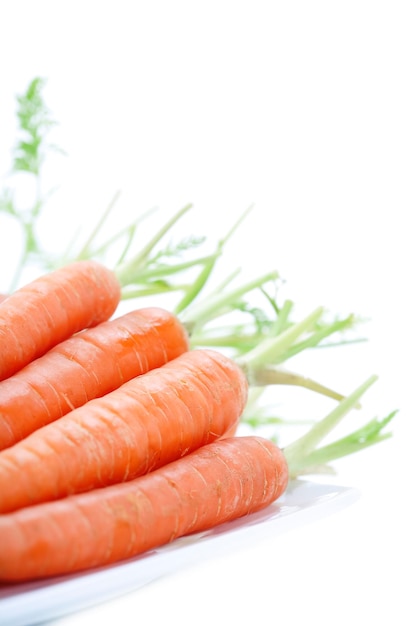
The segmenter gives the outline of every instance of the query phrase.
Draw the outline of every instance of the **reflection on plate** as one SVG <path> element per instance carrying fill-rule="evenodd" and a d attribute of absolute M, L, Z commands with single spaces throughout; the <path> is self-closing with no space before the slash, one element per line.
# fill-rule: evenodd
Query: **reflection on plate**
<path fill-rule="evenodd" d="M 135 590 L 161 576 L 174 573 L 184 567 L 214 556 L 237 550 L 241 547 L 320 518 L 352 503 L 358 499 L 359 491 L 351 488 L 298 480 L 291 482 L 285 494 L 277 501 L 262 511 L 207 531 L 176 540 L 170 544 L 136 558 L 86 573 L 15 585 L 0 585 L 0 626 L 27 626 L 46 622 L 115 598 L 124 593 Z"/>

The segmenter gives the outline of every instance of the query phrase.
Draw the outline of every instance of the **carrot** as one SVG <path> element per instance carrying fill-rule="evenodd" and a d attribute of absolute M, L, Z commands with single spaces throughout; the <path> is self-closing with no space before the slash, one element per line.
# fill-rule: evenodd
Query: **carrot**
<path fill-rule="evenodd" d="M 57 498 L 130 479 L 159 467 L 225 434 L 237 423 L 246 403 L 248 386 L 246 377 L 239 366 L 220 352 L 208 350 L 193 350 L 183 354 L 159 368 L 135 378 L 103 397 L 92 400 L 58 420 L 39 429 L 11 447 L 0 452 L 0 512 L 4 513 L 32 504 Z"/>
<path fill-rule="evenodd" d="M 187 349 L 187 334 L 191 345 L 204 343 L 204 336 L 211 343 L 214 336 L 203 328 L 205 324 L 212 321 L 220 313 L 228 312 L 239 306 L 242 295 L 251 290 L 262 286 L 275 278 L 275 273 L 268 273 L 232 291 L 218 292 L 200 301 L 190 314 L 189 310 L 183 311 L 180 319 L 162 309 L 154 307 L 133 312 L 83 331 L 62 342 L 6 380 L 0 381 L 0 450 L 9 447 L 38 428 L 59 418 L 88 401 L 111 391 L 133 377 L 160 365 Z M 276 383 L 301 385 L 340 400 L 340 395 L 298 375 L 268 370 L 257 376 L 255 384 Z M 280 338 L 284 348 L 279 353 L 280 361 L 296 339 L 310 324 L 303 321 L 289 328 Z M 229 332 L 227 341 L 232 345 L 243 340 L 244 327 L 239 327 L 233 332 Z M 155 358 L 150 357 L 148 366 L 144 361 L 144 354 L 149 351 Z M 250 342 L 260 344 L 262 335 L 258 333 Z M 193 333 L 198 329 L 196 341 Z M 225 337 L 223 333 L 222 342 L 224 347 Z M 321 329 L 319 336 L 324 336 Z"/>
<path fill-rule="evenodd" d="M 334 410 L 313 425 L 308 432 L 284 448 L 280 448 L 271 441 L 257 436 L 238 436 L 207 443 L 185 456 L 170 462 L 141 477 L 58 500 L 38 504 L 0 515 L 0 534 L 2 545 L 0 552 L 0 580 L 4 582 L 22 581 L 66 574 L 103 566 L 137 556 L 183 536 L 200 532 L 265 508 L 284 493 L 290 480 L 302 474 L 326 471 L 328 462 L 356 452 L 391 436 L 382 432 L 396 412 L 381 420 L 373 420 L 352 433 L 320 448 L 320 443 L 341 420 L 376 379 L 372 377 L 340 402 Z"/>
<path fill-rule="evenodd" d="M 39 428 L 61 417 L 92 399 L 107 394 L 132 378 L 162 365 L 188 349 L 189 342 L 186 330 L 176 317 L 162 308 L 148 307 L 131 312 L 83 331 L 62 342 L 9 378 L 0 382 L 0 450 L 7 448 Z"/>
<path fill-rule="evenodd" d="M 0 536 L 3 544 L 0 553 L 0 580 L 12 582 L 64 574 L 101 566 L 136 556 L 185 535 L 199 532 L 266 507 L 283 493 L 287 485 L 288 471 L 284 455 L 276 445 L 259 437 L 235 437 L 208 444 L 184 457 L 137 479 L 52 502 L 45 503 L 0 516 Z"/>
<path fill-rule="evenodd" d="M 19 289 L 2 302 L 0 309 L 0 380 L 7 378 L 63 340 L 82 329 L 94 326 L 111 317 L 120 301 L 120 285 L 114 273 L 95 261 L 79 261 L 42 276 Z"/>
<path fill-rule="evenodd" d="M 297 337 L 316 322 L 322 310 L 316 310 L 296 325 L 274 338 L 268 337 L 252 350 L 233 360 L 218 351 L 195 349 L 154 370 L 125 383 L 103 397 L 90 400 L 59 419 L 42 427 L 0 453 L 0 513 L 10 511 L 32 504 L 128 479 L 151 470 L 218 437 L 233 433 L 245 408 L 250 384 L 263 385 L 263 372 L 270 384 L 271 378 L 279 383 L 286 379 L 285 375 L 272 376 L 265 364 L 271 362 Z"/>

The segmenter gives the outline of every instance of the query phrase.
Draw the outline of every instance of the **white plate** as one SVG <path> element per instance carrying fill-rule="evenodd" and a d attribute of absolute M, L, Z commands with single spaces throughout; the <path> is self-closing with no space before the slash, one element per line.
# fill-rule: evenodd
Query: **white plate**
<path fill-rule="evenodd" d="M 127 592 L 135 590 L 164 575 L 173 573 L 181 568 L 240 547 L 294 528 L 336 511 L 356 501 L 360 495 L 357 489 L 297 480 L 291 482 L 285 494 L 277 501 L 264 510 L 205 532 L 178 539 L 172 543 L 133 559 L 111 566 L 80 574 L 17 585 L 0 585 L 0 626 L 27 626 L 46 622 L 115 598 Z"/>

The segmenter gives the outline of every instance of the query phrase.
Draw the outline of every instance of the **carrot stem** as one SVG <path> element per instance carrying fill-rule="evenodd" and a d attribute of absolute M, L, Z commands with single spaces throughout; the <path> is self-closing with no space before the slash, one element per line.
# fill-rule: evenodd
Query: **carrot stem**
<path fill-rule="evenodd" d="M 275 334 L 278 334 L 282 332 L 290 325 L 289 318 L 290 313 L 293 309 L 294 303 L 289 300 L 285 300 L 280 310 L 275 323 L 274 330 Z"/>
<path fill-rule="evenodd" d="M 268 368 L 263 368 L 253 373 L 253 385 L 257 385 L 262 386 L 279 384 L 284 385 L 288 385 L 299 386 L 337 400 L 339 401 L 343 399 L 343 395 L 325 386 L 310 378 L 305 377 L 297 373 L 280 369 Z"/>
<path fill-rule="evenodd" d="M 120 191 L 117 191 L 111 201 L 106 208 L 104 212 L 100 216 L 98 221 L 85 242 L 77 256 L 77 259 L 80 260 L 91 256 L 91 245 L 94 239 L 97 235 L 103 226 L 108 217 L 113 209 L 120 195 Z"/>
<path fill-rule="evenodd" d="M 217 245 L 216 250 L 211 259 L 203 267 L 198 277 L 187 290 L 182 299 L 177 305 L 174 311 L 174 313 L 178 315 L 180 313 L 194 301 L 205 285 L 212 274 L 216 261 L 223 251 L 224 246 L 234 233 L 252 208 L 251 205 L 239 218 L 228 232 L 225 237 L 220 240 Z"/>
<path fill-rule="evenodd" d="M 157 295 L 173 293 L 174 292 L 183 291 L 187 288 L 187 284 L 179 284 L 171 285 L 162 280 L 150 282 L 147 286 L 135 288 L 130 287 L 122 289 L 122 300 L 136 299 L 146 297 Z"/>
<path fill-rule="evenodd" d="M 356 317 L 351 314 L 347 317 L 340 320 L 336 320 L 331 323 L 318 328 L 315 333 L 306 338 L 302 341 L 294 345 L 288 350 L 287 357 L 289 358 L 309 348 L 314 347 L 320 344 L 322 346 L 327 345 L 322 343 L 323 339 L 340 331 L 343 330 L 351 329 L 357 321 Z"/>
<path fill-rule="evenodd" d="M 189 261 L 185 261 L 175 264 L 166 264 L 160 265 L 154 268 L 146 267 L 140 271 L 140 280 L 144 282 L 152 278 L 157 278 L 171 275 L 172 274 L 184 271 L 191 268 L 196 265 L 202 265 L 204 266 L 218 259 L 219 253 L 216 252 L 210 255 L 199 257 L 197 259 L 193 259 Z M 133 278 L 133 274 L 125 274 L 123 270 L 121 272 L 116 268 L 115 272 L 121 284 L 129 284 Z"/>
<path fill-rule="evenodd" d="M 114 234 L 108 239 L 93 251 L 91 252 L 89 256 L 96 256 L 104 254 L 114 242 L 120 239 L 128 233 L 128 241 L 126 245 L 126 249 L 118 263 L 121 264 L 123 258 L 130 246 L 130 244 L 136 232 L 136 229 L 139 224 L 155 211 L 155 208 L 152 208 L 147 211 L 141 214 L 134 220 L 125 226 Z"/>
<path fill-rule="evenodd" d="M 274 337 L 268 338 L 263 341 L 258 345 L 243 356 L 238 359 L 240 365 L 245 371 L 250 381 L 255 383 L 257 374 L 256 372 L 260 367 L 281 361 L 282 356 L 298 337 L 312 328 L 323 313 L 323 307 L 318 307 L 306 317 L 283 332 Z"/>
<path fill-rule="evenodd" d="M 336 408 L 310 428 L 308 432 L 287 446 L 284 451 L 289 467 L 290 476 L 294 478 L 300 474 L 313 473 L 320 473 L 328 469 L 327 463 L 372 445 L 391 435 L 381 434 L 381 430 L 389 423 L 397 412 L 393 410 L 383 421 L 373 420 L 358 430 L 328 445 L 319 448 L 318 445 L 341 421 L 350 410 L 357 405 L 358 401 L 363 395 L 376 381 L 378 377 L 373 375 L 339 403 Z"/>
<path fill-rule="evenodd" d="M 391 437 L 392 433 L 382 433 L 382 431 L 398 412 L 393 410 L 389 415 L 382 419 L 375 418 L 371 420 L 362 427 L 346 436 L 335 441 L 327 445 L 312 451 L 303 459 L 300 458 L 297 463 L 291 462 L 291 472 L 297 474 L 318 472 L 322 469 L 326 468 L 328 463 L 338 458 L 352 454 L 370 446 L 385 440 Z"/>
<path fill-rule="evenodd" d="M 248 282 L 229 293 L 217 292 L 212 296 L 188 309 L 181 318 L 183 323 L 187 328 L 191 336 L 200 327 L 206 323 L 224 314 L 234 310 L 237 300 L 243 295 L 262 286 L 266 283 L 271 281 L 275 281 L 278 277 L 277 271 L 272 271 L 263 275 Z"/>
<path fill-rule="evenodd" d="M 151 239 L 141 251 L 134 256 L 131 260 L 116 268 L 115 272 L 122 284 L 126 284 L 131 281 L 132 277 L 136 273 L 138 269 L 142 268 L 153 249 L 177 221 L 187 212 L 191 209 L 192 205 L 188 204 L 173 215 Z"/>

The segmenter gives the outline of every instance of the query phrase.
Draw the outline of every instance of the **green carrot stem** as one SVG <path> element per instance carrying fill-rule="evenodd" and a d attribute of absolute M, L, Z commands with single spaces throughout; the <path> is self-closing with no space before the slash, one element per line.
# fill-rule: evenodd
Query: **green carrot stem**
<path fill-rule="evenodd" d="M 297 338 L 313 327 L 322 314 L 323 308 L 318 306 L 312 313 L 302 320 L 276 336 L 267 338 L 254 348 L 236 360 L 245 372 L 249 380 L 253 385 L 253 381 L 256 377 L 256 370 L 276 362 L 280 357 Z"/>
<path fill-rule="evenodd" d="M 120 266 L 124 262 L 130 248 L 136 232 L 136 228 L 137 224 L 131 224 L 126 230 L 124 234 L 127 235 L 123 248 L 120 254 L 117 262 L 116 267 Z"/>
<path fill-rule="evenodd" d="M 127 233 L 129 241 L 134 239 L 138 225 L 146 219 L 150 215 L 155 211 L 155 208 L 151 208 L 146 211 L 138 216 L 131 222 L 127 224 L 122 228 L 116 232 L 104 242 L 97 247 L 89 253 L 88 257 L 94 256 L 94 257 L 102 255 L 117 241 L 126 236 Z M 125 253 L 121 256 L 123 257 Z M 119 263 L 121 262 L 119 259 Z"/>
<path fill-rule="evenodd" d="M 252 377 L 253 385 L 265 386 L 278 384 L 283 385 L 299 386 L 331 398 L 341 401 L 344 397 L 343 395 L 325 386 L 310 378 L 305 377 L 297 373 L 284 370 L 267 367 L 255 370 Z"/>
<path fill-rule="evenodd" d="M 275 280 L 278 276 L 277 271 L 271 271 L 237 288 L 229 293 L 220 292 L 189 308 L 181 317 L 182 321 L 189 331 L 191 336 L 195 329 L 220 315 L 233 309 L 237 299 L 243 295 L 263 285 L 267 282 Z"/>
<path fill-rule="evenodd" d="M 340 331 L 340 332 L 352 328 L 356 320 L 353 315 L 350 315 L 346 318 L 341 320 L 337 320 L 320 328 L 319 326 L 315 332 L 315 333 L 306 338 L 302 341 L 292 346 L 288 353 L 288 358 L 293 356 L 309 348 L 314 347 L 322 342 L 327 337 Z"/>
<path fill-rule="evenodd" d="M 392 433 L 383 433 L 382 431 L 398 412 L 393 410 L 388 416 L 381 420 L 373 419 L 362 427 L 346 436 L 335 441 L 325 446 L 313 450 L 304 456 L 301 455 L 297 458 L 291 457 L 288 459 L 290 467 L 290 473 L 292 477 L 303 474 L 312 473 L 319 473 L 321 468 L 325 467 L 330 462 L 334 460 L 360 451 L 370 446 L 374 445 L 391 437 Z"/>
<path fill-rule="evenodd" d="M 290 325 L 289 320 L 289 316 L 293 308 L 294 304 L 291 300 L 286 300 L 283 304 L 278 313 L 274 327 L 274 334 L 276 335 L 281 333 Z"/>
<path fill-rule="evenodd" d="M 122 288 L 122 300 L 125 301 L 152 296 L 160 295 L 184 291 L 188 285 L 181 284 L 175 285 L 166 284 L 162 281 L 155 281 L 155 283 L 151 283 L 147 286 L 134 288 L 130 287 Z"/>
<path fill-rule="evenodd" d="M 320 442 L 333 430 L 350 410 L 357 405 L 358 401 L 361 397 L 378 378 L 374 375 L 369 378 L 352 393 L 341 401 L 328 415 L 315 424 L 307 433 L 285 448 L 285 453 L 288 463 L 292 468 L 295 473 L 298 467 L 305 466 L 306 460 L 317 447 Z"/>
<path fill-rule="evenodd" d="M 195 347 L 228 348 L 232 348 L 239 353 L 243 352 L 247 352 L 252 349 L 262 341 L 265 337 L 260 333 L 248 334 L 244 326 L 235 326 L 227 333 L 212 334 L 208 328 L 206 332 L 204 329 L 198 333 L 192 332 L 190 339 L 191 346 Z"/>
<path fill-rule="evenodd" d="M 212 256 L 212 260 L 203 265 L 203 267 L 200 273 L 196 279 L 191 285 L 175 308 L 174 313 L 178 315 L 193 302 L 205 286 L 213 271 L 217 260 L 222 253 L 224 246 L 237 229 L 252 207 L 249 207 L 231 228 L 224 238 L 219 241 L 217 245 L 215 254 Z"/>
<path fill-rule="evenodd" d="M 202 290 L 213 271 L 216 262 L 221 251 L 218 249 L 219 255 L 212 255 L 212 258 L 205 263 L 196 279 L 185 292 L 184 296 L 176 306 L 173 312 L 177 315 L 192 303 Z"/>
<path fill-rule="evenodd" d="M 117 274 L 122 284 L 126 284 L 134 273 L 145 264 L 150 253 L 163 237 L 182 216 L 191 209 L 192 205 L 190 204 L 184 207 L 174 214 L 151 239 L 142 250 L 138 253 L 129 261 L 117 268 Z"/>
<path fill-rule="evenodd" d="M 182 262 L 174 264 L 163 264 L 152 267 L 147 267 L 137 270 L 138 277 L 142 283 L 150 279 L 169 276 L 186 270 L 199 265 L 204 265 L 211 262 L 217 258 L 217 253 Z M 135 275 L 134 270 L 129 274 L 124 266 L 120 273 L 118 268 L 115 269 L 115 273 L 122 285 L 127 285 L 135 282 Z"/>
<path fill-rule="evenodd" d="M 92 243 L 99 232 L 103 226 L 114 207 L 120 195 L 120 191 L 117 191 L 105 210 L 100 216 L 96 224 L 86 240 L 78 254 L 77 259 L 82 259 L 87 258 L 91 256 L 90 249 Z"/>

